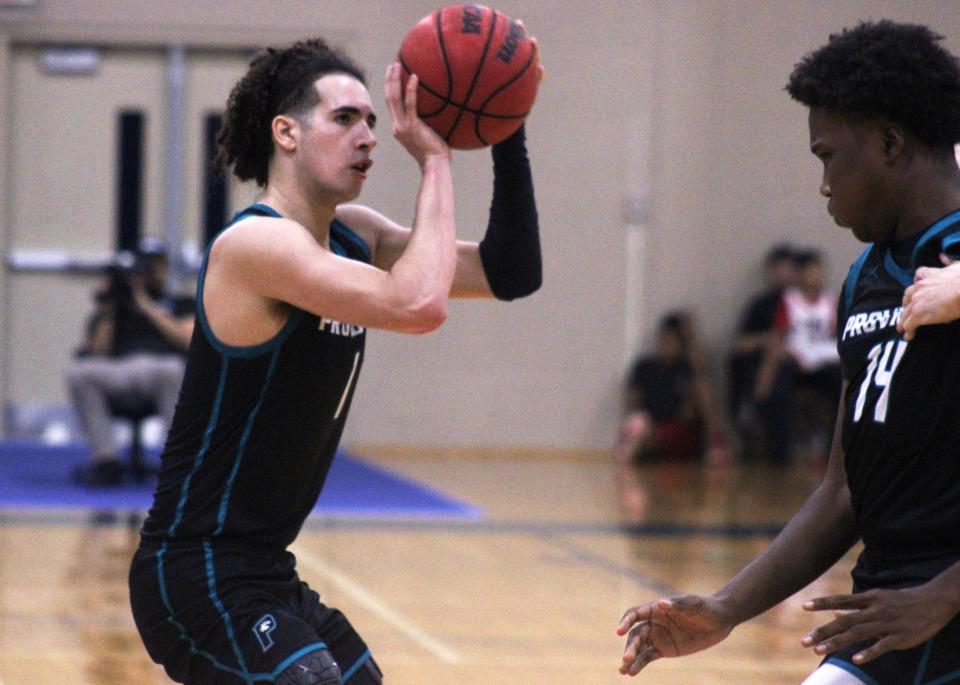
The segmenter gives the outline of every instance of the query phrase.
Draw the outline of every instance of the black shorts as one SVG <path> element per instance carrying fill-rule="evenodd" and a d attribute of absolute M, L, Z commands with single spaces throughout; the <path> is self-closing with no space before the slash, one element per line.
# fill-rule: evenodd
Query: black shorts
<path fill-rule="evenodd" d="M 370 651 L 342 613 L 319 602 L 319 596 L 297 577 L 293 556 L 287 552 L 263 552 L 254 550 L 216 547 L 209 544 L 155 544 L 144 542 L 134 557 L 129 576 L 131 604 L 136 625 L 151 659 L 162 665 L 173 680 L 190 685 L 238 685 L 255 682 L 271 682 L 298 658 L 320 649 L 328 649 L 339 664 L 344 684 L 371 658 Z"/>
<path fill-rule="evenodd" d="M 944 685 L 960 682 L 960 619 L 954 619 L 930 640 L 914 648 L 888 652 L 865 664 L 855 665 L 852 660 L 855 654 L 872 644 L 874 640 L 853 645 L 832 654 L 823 662 L 832 664 L 851 673 L 868 685 L 923 685 L 933 683 Z"/>
<path fill-rule="evenodd" d="M 960 617 L 956 617 L 927 642 L 910 649 L 891 651 L 865 664 L 853 664 L 852 657 L 875 642 L 871 640 L 850 646 L 832 654 L 824 660 L 851 673 L 869 685 L 925 685 L 932 682 L 937 685 L 960 684 Z M 921 584 L 936 576 L 956 561 L 955 554 L 939 558 L 905 561 L 882 561 L 863 551 L 853 572 L 855 593 L 872 588 L 900 589 Z"/>

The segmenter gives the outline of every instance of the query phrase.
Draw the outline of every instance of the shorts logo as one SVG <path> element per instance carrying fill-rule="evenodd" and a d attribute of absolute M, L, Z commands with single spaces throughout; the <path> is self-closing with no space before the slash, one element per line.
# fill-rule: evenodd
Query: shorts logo
<path fill-rule="evenodd" d="M 275 619 L 272 615 L 268 614 L 260 618 L 255 624 L 253 631 L 264 653 L 267 651 L 275 644 L 271 636 L 276 627 L 277 623 Z"/>

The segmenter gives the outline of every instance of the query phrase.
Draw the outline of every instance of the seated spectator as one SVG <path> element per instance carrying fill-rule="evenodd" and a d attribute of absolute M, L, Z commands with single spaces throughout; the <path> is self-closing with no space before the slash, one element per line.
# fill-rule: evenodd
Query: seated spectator
<path fill-rule="evenodd" d="M 614 449 L 617 460 L 625 465 L 659 459 L 698 459 L 706 455 L 709 463 L 724 463 L 730 459 L 725 431 L 717 413 L 713 390 L 704 372 L 702 356 L 688 315 L 677 312 L 665 316 L 659 326 L 655 353 L 638 359 L 629 376 L 627 392 L 627 411 L 620 428 L 618 441 Z"/>
<path fill-rule="evenodd" d="M 792 391 L 798 393 L 806 402 L 799 418 L 806 423 L 806 432 L 813 458 L 821 463 L 826 460 L 842 384 L 840 363 L 836 345 L 836 312 L 837 294 L 825 286 L 825 272 L 819 252 L 809 251 L 797 255 L 798 285 L 785 290 L 777 310 L 775 325 L 778 332 L 776 342 L 768 351 L 757 377 L 756 396 L 762 398 L 768 397 L 784 360 L 788 361 L 792 376 Z"/>
<path fill-rule="evenodd" d="M 108 486 L 121 484 L 124 470 L 119 461 L 119 447 L 114 441 L 110 405 L 111 397 L 124 396 L 153 401 L 166 430 L 172 417 L 183 376 L 186 350 L 195 324 L 193 298 L 172 296 L 166 293 L 167 259 L 158 245 L 148 245 L 138 254 L 133 264 L 119 262 L 107 270 L 107 276 L 95 292 L 95 310 L 88 321 L 86 337 L 67 376 L 71 400 L 90 444 L 92 461 L 74 473 L 76 482 L 89 486 Z"/>
<path fill-rule="evenodd" d="M 730 360 L 730 400 L 731 414 L 740 436 L 744 455 L 763 458 L 775 463 L 787 462 L 789 454 L 789 425 L 791 414 L 790 370 L 785 360 L 773 372 L 774 376 L 762 399 L 755 394 L 758 372 L 771 347 L 778 343 L 775 319 L 783 291 L 797 282 L 797 270 L 793 249 L 786 245 L 777 245 L 768 252 L 764 261 L 765 289 L 751 300 L 745 308 L 741 317 Z"/>

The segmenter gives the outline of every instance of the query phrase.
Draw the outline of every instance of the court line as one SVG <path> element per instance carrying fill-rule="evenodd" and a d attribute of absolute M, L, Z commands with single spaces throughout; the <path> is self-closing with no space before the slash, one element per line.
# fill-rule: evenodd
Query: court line
<path fill-rule="evenodd" d="M 449 664 L 461 663 L 462 659 L 458 653 L 426 633 L 413 622 L 391 608 L 384 602 L 361 585 L 351 579 L 344 573 L 308 551 L 301 545 L 296 543 L 289 548 L 297 558 L 299 567 L 321 574 L 360 604 L 396 628 L 413 641 L 442 661 Z"/>
<path fill-rule="evenodd" d="M 585 565 L 594 567 L 617 576 L 628 578 L 664 596 L 671 596 L 681 594 L 679 590 L 664 582 L 630 567 L 612 560 L 604 556 L 585 549 L 568 540 L 562 538 L 554 534 L 540 534 L 539 539 L 563 551 L 573 559 Z"/>
<path fill-rule="evenodd" d="M 632 537 L 700 537 L 741 539 L 754 537 L 773 538 L 783 529 L 785 523 L 732 524 L 711 525 L 652 522 L 643 524 L 587 523 L 567 521 L 551 522 L 506 520 L 492 521 L 451 518 L 422 519 L 418 518 L 336 517 L 314 516 L 305 521 L 304 530 L 359 530 L 378 529 L 440 531 L 452 531 L 466 533 L 588 534 L 617 534 Z M 90 511 L 79 510 L 75 513 L 43 511 L 0 506 L 0 524 L 39 525 L 69 525 L 126 526 L 139 527 L 144 512 L 124 509 L 92 515 Z"/>

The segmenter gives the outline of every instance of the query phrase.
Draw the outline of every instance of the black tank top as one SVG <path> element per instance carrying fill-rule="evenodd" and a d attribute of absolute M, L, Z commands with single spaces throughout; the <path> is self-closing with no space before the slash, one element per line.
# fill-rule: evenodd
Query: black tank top
<path fill-rule="evenodd" d="M 960 558 L 960 350 L 960 322 L 919 328 L 913 341 L 904 341 L 896 328 L 905 287 L 912 283 L 918 266 L 940 266 L 939 252 L 957 255 L 960 244 L 960 211 L 939 220 L 915 238 L 892 245 L 871 245 L 852 266 L 838 308 L 839 351 L 848 385 L 842 434 L 847 476 L 859 530 L 866 548 L 854 575 L 863 586 L 910 581 L 903 573 L 915 574 L 918 582 Z"/>
<path fill-rule="evenodd" d="M 182 389 L 163 453 L 155 500 L 142 529 L 144 540 L 210 541 L 279 549 L 287 547 L 294 539 L 318 498 L 338 446 L 363 359 L 365 329 L 345 322 L 332 321 L 295 308 L 281 331 L 264 344 L 246 347 L 228 346 L 216 338 L 207 321 L 203 303 L 203 286 L 210 251 L 208 247 L 199 275 L 197 295 L 198 324 L 194 328 Z M 366 244 L 345 225 L 336 220 L 331 224 L 330 245 L 339 256 L 370 263 L 370 252 Z M 279 217 L 277 211 L 258 203 L 238 213 L 228 226 L 251 215 Z"/>

